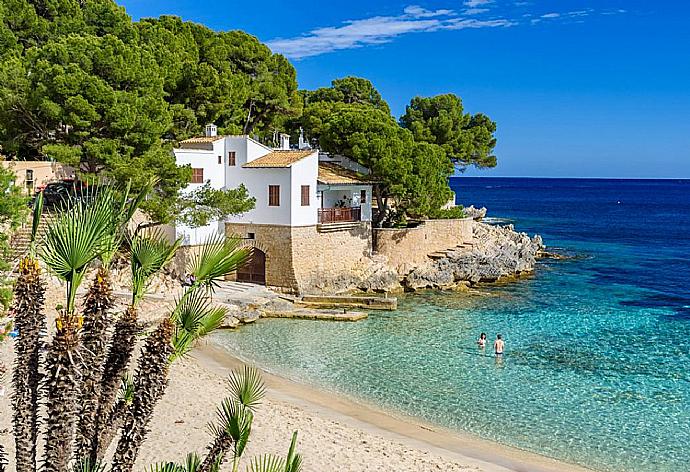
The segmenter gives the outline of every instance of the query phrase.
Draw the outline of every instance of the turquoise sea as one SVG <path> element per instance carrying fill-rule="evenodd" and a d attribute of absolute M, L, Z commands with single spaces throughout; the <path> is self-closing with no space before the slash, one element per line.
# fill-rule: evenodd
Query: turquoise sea
<path fill-rule="evenodd" d="M 690 469 L 690 181 L 581 180 L 457 178 L 452 183 L 461 203 L 488 206 L 491 216 L 509 219 L 519 230 L 542 234 L 548 246 L 576 257 L 569 261 L 542 261 L 534 277 L 510 284 L 487 288 L 488 296 L 427 292 L 401 297 L 398 312 L 371 314 L 368 320 L 352 324 L 306 321 L 266 320 L 216 338 L 233 353 L 287 377 L 456 430 L 603 471 L 667 472 Z M 475 340 L 483 330 L 491 340 L 500 332 L 506 340 L 506 355 L 502 362 L 476 348 Z"/>

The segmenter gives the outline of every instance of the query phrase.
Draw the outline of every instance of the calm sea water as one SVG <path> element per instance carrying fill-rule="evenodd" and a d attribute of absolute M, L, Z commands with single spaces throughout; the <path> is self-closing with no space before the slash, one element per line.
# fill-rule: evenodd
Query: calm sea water
<path fill-rule="evenodd" d="M 542 234 L 548 245 L 577 256 L 574 260 L 541 263 L 534 278 L 490 289 L 489 297 L 431 292 L 402 297 L 398 312 L 372 314 L 367 321 L 352 324 L 305 321 L 267 320 L 217 338 L 233 353 L 296 380 L 495 441 L 605 471 L 656 472 L 690 470 L 690 186 L 690 181 L 642 181 L 461 178 L 452 181 L 460 203 L 488 206 L 491 216 L 510 219 L 519 230 Z M 492 339 L 499 331 L 506 338 L 506 355 L 502 363 L 476 349 L 474 341 L 482 330 Z"/>

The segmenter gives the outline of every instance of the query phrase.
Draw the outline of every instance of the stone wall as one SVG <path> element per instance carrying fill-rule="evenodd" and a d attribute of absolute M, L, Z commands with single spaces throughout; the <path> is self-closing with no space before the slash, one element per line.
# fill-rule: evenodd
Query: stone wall
<path fill-rule="evenodd" d="M 256 248 L 264 252 L 266 256 L 266 285 L 274 287 L 284 288 L 291 291 L 299 290 L 292 263 L 292 232 L 290 226 L 276 225 L 262 225 L 238 223 L 226 223 L 226 235 L 239 237 L 243 239 L 242 245 Z M 251 240 L 249 234 L 254 234 Z"/>
<path fill-rule="evenodd" d="M 298 281 L 300 292 L 304 293 L 324 291 L 349 283 L 352 278 L 352 272 L 363 265 L 363 259 L 370 257 L 372 252 L 372 231 L 370 222 L 361 222 L 346 229 L 332 232 L 319 232 L 316 226 L 300 227 L 293 227 L 292 232 L 293 260 L 295 275 Z"/>
<path fill-rule="evenodd" d="M 257 248 L 266 254 L 266 282 L 268 286 L 281 288 L 289 291 L 303 293 L 317 292 L 331 286 L 341 279 L 349 279 L 352 269 L 362 264 L 362 260 L 370 256 L 372 251 L 372 234 L 370 222 L 363 222 L 346 229 L 330 232 L 319 232 L 318 226 L 291 227 L 279 225 L 262 225 L 231 223 L 226 223 L 226 233 L 229 237 L 233 235 L 243 238 L 243 245 Z M 253 239 L 248 239 L 251 232 Z"/>
<path fill-rule="evenodd" d="M 463 219 L 428 220 L 413 228 L 398 229 L 392 228 L 378 228 L 374 230 L 374 251 L 378 254 L 386 256 L 390 265 L 400 274 L 406 274 L 415 267 L 429 261 L 428 254 L 453 248 L 464 243 L 473 242 L 473 221 L 470 217 Z"/>

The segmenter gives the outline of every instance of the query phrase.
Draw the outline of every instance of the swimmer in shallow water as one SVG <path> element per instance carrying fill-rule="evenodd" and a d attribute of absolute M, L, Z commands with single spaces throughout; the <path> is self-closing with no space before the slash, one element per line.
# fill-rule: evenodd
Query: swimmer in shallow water
<path fill-rule="evenodd" d="M 481 333 L 480 337 L 477 342 L 477 344 L 481 349 L 485 348 L 487 340 L 486 337 L 486 333 Z"/>
<path fill-rule="evenodd" d="M 494 346 L 495 354 L 498 358 L 503 356 L 504 346 L 504 342 L 501 334 L 497 334 L 496 341 L 495 339 Z"/>

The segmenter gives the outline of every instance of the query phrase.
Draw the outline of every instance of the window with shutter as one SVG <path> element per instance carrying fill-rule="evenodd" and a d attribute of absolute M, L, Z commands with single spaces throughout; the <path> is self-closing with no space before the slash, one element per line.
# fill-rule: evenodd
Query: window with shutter
<path fill-rule="evenodd" d="M 308 185 L 302 185 L 301 188 L 301 205 L 304 206 L 309 206 L 310 204 L 310 186 Z"/>
<path fill-rule="evenodd" d="M 276 185 L 269 185 L 269 201 L 268 205 L 271 206 L 280 206 L 280 186 Z"/>
<path fill-rule="evenodd" d="M 236 166 L 236 153 L 235 151 L 231 151 L 229 152 L 228 153 L 228 165 L 231 166 Z"/>
<path fill-rule="evenodd" d="M 200 183 L 204 183 L 203 168 L 193 168 L 192 171 L 192 179 L 191 183 L 195 183 L 196 184 Z"/>

